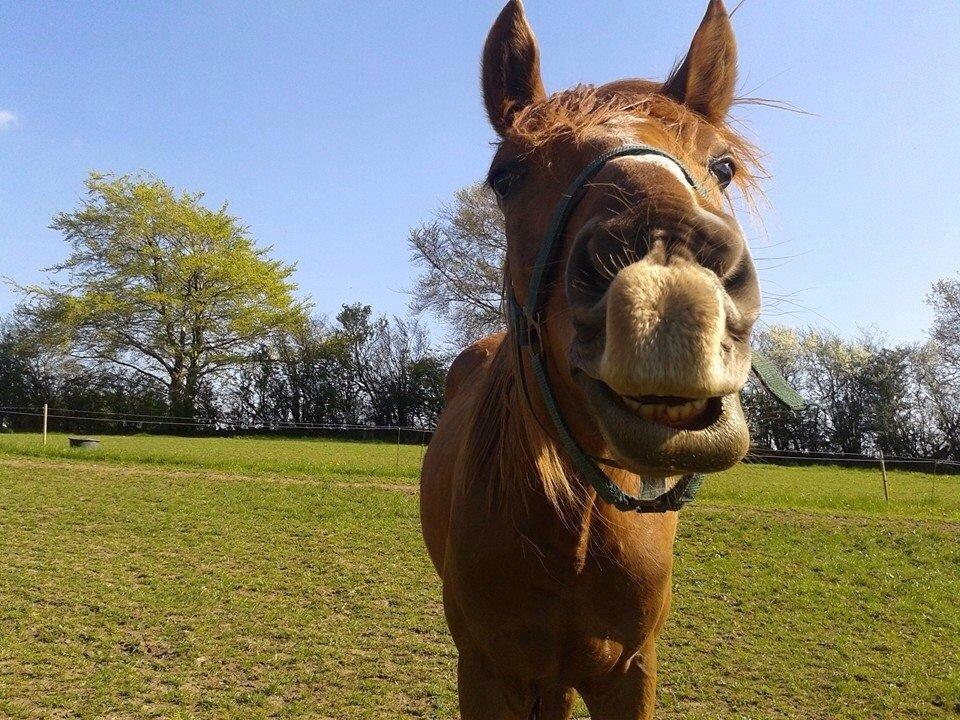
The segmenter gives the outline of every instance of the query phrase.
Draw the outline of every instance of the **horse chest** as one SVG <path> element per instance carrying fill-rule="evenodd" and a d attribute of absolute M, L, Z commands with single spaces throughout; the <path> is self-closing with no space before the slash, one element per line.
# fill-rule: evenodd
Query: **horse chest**
<path fill-rule="evenodd" d="M 451 533 L 451 549 L 455 551 L 444 577 L 446 599 L 457 606 L 455 622 L 493 657 L 510 658 L 521 666 L 551 667 L 555 673 L 585 676 L 606 672 L 639 650 L 656 632 L 663 619 L 669 597 L 673 527 L 663 528 L 658 520 L 644 520 L 626 527 L 605 522 L 585 537 L 566 528 L 544 530 L 487 520 L 474 526 L 479 532 Z"/>

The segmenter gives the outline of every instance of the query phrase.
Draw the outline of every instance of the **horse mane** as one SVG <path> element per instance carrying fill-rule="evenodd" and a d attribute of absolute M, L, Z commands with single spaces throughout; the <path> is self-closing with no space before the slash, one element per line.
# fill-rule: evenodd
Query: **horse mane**
<path fill-rule="evenodd" d="M 466 480 L 468 489 L 479 484 L 489 513 L 514 511 L 518 506 L 528 509 L 530 495 L 545 497 L 565 526 L 573 528 L 588 496 L 576 493 L 570 479 L 577 475 L 557 443 L 545 430 L 531 408 L 517 379 L 518 369 L 512 329 L 503 335 L 483 372 L 471 374 L 466 382 L 477 381 L 478 400 L 464 423 L 468 430 L 461 449 L 461 467 L 469 469 Z M 610 467 L 603 470 L 628 492 L 640 491 L 640 478 L 626 470 Z M 480 342 L 486 343 L 495 337 L 491 336 Z"/>
<path fill-rule="evenodd" d="M 485 372 L 474 374 L 478 382 L 478 399 L 467 422 L 469 428 L 463 449 L 464 466 L 471 469 L 471 482 L 484 482 L 485 500 L 492 511 L 496 506 L 511 507 L 518 499 L 526 504 L 528 494 L 522 491 L 526 488 L 541 491 L 562 516 L 575 505 L 575 496 L 569 480 L 569 470 L 557 445 L 543 430 L 517 380 L 517 373 L 523 370 L 517 367 L 512 328 L 502 339 L 492 356 Z M 491 467 L 492 472 L 475 472 L 480 468 Z"/>

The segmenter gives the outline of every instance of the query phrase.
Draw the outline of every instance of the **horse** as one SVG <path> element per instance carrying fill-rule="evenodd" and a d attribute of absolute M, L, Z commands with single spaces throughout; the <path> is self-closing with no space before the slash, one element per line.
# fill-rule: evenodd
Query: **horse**
<path fill-rule="evenodd" d="M 490 29 L 482 54 L 482 98 L 498 141 L 487 179 L 504 215 L 507 243 L 503 286 L 510 329 L 475 342 L 454 359 L 446 380 L 446 403 L 425 456 L 421 475 L 420 510 L 425 545 L 441 581 L 445 618 L 458 651 L 457 683 L 462 720 L 566 720 L 579 694 L 594 720 L 648 719 L 653 716 L 656 685 L 656 641 L 670 606 L 672 559 L 678 512 L 693 474 L 727 469 L 743 458 L 750 440 L 739 396 L 750 369 L 749 337 L 760 310 L 759 282 L 743 233 L 733 215 L 731 187 L 746 195 L 759 177 L 758 152 L 732 128 L 727 114 L 735 101 L 736 43 L 723 1 L 712 0 L 684 58 L 663 83 L 633 78 L 546 94 L 540 73 L 539 49 L 520 0 L 509 0 Z"/>

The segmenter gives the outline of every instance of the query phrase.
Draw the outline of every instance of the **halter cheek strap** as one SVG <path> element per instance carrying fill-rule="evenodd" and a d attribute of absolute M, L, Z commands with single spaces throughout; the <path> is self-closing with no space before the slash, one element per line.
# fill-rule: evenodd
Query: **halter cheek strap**
<path fill-rule="evenodd" d="M 662 480 L 656 484 L 645 482 L 640 497 L 628 494 L 608 477 L 574 439 L 563 418 L 549 382 L 541 337 L 545 311 L 545 298 L 558 263 L 555 256 L 568 220 L 589 181 L 611 160 L 627 156 L 650 156 L 661 157 L 675 164 L 691 187 L 703 195 L 703 189 L 676 158 L 658 149 L 642 145 L 629 145 L 602 154 L 588 165 L 572 182 L 554 210 L 531 272 L 526 301 L 521 308 L 509 287 L 505 293 L 512 332 L 518 380 L 528 404 L 530 400 L 522 365 L 522 354 L 525 349 L 542 403 L 558 440 L 579 475 L 593 487 L 600 499 L 622 511 L 633 511 L 641 513 L 659 513 L 679 510 L 693 499 L 703 480 L 700 474 L 685 475 L 669 490 L 664 493 Z M 753 367 L 763 385 L 781 402 L 792 409 L 802 409 L 807 405 L 786 383 L 769 360 L 753 352 Z"/>

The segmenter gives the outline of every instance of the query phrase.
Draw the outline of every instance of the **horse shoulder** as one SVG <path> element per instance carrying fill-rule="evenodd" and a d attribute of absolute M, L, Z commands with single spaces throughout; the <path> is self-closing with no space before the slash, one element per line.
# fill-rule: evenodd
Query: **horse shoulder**
<path fill-rule="evenodd" d="M 463 350 L 452 363 L 445 381 L 445 406 L 425 455 L 421 475 L 420 509 L 422 530 L 429 554 L 438 572 L 443 573 L 443 560 L 449 525 L 456 465 L 476 398 L 476 391 L 483 373 L 488 371 L 490 364 L 504 338 L 504 332 L 485 337 Z"/>
<path fill-rule="evenodd" d="M 457 356 L 451 365 L 445 380 L 445 403 L 449 404 L 453 398 L 457 395 L 478 368 L 488 365 L 505 338 L 505 333 L 501 332 L 484 337 L 466 348 Z"/>

